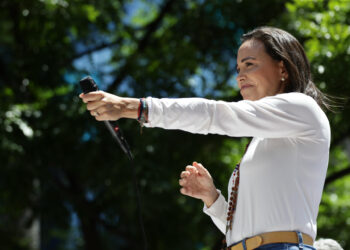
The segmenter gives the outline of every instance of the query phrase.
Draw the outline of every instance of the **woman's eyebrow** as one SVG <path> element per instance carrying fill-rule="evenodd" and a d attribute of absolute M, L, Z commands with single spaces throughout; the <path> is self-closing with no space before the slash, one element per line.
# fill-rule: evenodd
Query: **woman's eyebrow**
<path fill-rule="evenodd" d="M 242 63 L 247 60 L 252 59 L 252 60 L 256 60 L 256 58 L 252 56 L 248 56 L 244 58 L 241 60 L 241 64 Z"/>
<path fill-rule="evenodd" d="M 244 58 L 241 60 L 241 64 L 242 63 L 247 60 L 251 59 L 252 60 L 256 60 L 256 58 L 252 56 L 248 56 Z M 238 71 L 238 64 L 236 64 L 236 68 L 235 66 L 236 71 Z"/>

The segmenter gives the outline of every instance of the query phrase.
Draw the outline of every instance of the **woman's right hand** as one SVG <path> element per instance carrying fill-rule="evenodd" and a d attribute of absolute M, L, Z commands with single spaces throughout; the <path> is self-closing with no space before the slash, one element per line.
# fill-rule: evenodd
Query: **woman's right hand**
<path fill-rule="evenodd" d="M 87 104 L 86 109 L 91 112 L 89 113 L 96 118 L 95 119 L 99 121 L 110 120 L 117 120 L 121 118 L 131 118 L 136 119 L 138 115 L 138 109 L 140 101 L 135 98 L 129 98 L 121 97 L 102 91 L 93 91 L 95 92 L 90 92 L 86 94 L 80 94 L 79 96 L 83 102 Z"/>
<path fill-rule="evenodd" d="M 212 178 L 210 174 L 206 168 L 204 168 L 202 164 L 195 162 L 194 161 L 192 166 L 188 165 L 186 168 L 186 170 L 181 172 L 179 183 L 182 187 L 180 190 L 181 193 L 188 196 L 200 199 L 205 203 L 208 208 L 215 202 L 219 195 L 218 191 L 217 191 Z"/>

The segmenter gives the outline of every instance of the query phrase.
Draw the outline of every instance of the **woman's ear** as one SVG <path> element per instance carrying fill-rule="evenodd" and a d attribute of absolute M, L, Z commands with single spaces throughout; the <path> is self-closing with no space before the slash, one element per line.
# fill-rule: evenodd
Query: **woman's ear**
<path fill-rule="evenodd" d="M 286 79 L 287 81 L 288 77 L 288 72 L 283 61 L 282 60 L 277 64 L 279 65 L 279 69 L 281 77 L 282 78 Z"/>

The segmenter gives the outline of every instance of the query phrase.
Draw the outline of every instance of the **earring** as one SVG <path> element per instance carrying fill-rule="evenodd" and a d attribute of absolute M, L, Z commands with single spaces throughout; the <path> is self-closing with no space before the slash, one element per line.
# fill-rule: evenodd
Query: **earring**
<path fill-rule="evenodd" d="M 285 80 L 284 76 L 283 78 L 282 76 L 281 81 L 284 82 Z"/>

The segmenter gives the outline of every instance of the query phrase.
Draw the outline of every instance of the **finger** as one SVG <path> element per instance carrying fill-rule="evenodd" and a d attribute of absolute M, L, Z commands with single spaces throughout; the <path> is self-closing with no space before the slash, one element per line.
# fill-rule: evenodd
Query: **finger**
<path fill-rule="evenodd" d="M 102 106 L 106 104 L 107 103 L 105 103 L 101 101 L 91 101 L 87 103 L 86 108 L 89 110 L 93 110 L 97 109 Z"/>
<path fill-rule="evenodd" d="M 189 165 L 186 167 L 186 171 L 189 171 L 191 173 L 198 173 L 198 170 L 194 167 Z"/>
<path fill-rule="evenodd" d="M 120 118 L 120 113 L 113 111 L 115 110 L 108 109 L 105 111 L 99 112 L 100 115 L 96 117 L 100 119 L 96 119 L 101 121 L 104 120 L 116 121 L 120 119 L 121 117 Z M 99 108 L 98 110 L 100 110 Z"/>
<path fill-rule="evenodd" d="M 183 188 L 180 189 L 180 192 L 185 195 L 189 195 L 188 189 L 183 187 Z"/>
<path fill-rule="evenodd" d="M 100 115 L 96 110 L 92 110 L 91 112 L 90 110 L 90 115 L 96 117 Z"/>
<path fill-rule="evenodd" d="M 186 180 L 184 179 L 179 179 L 179 184 L 180 186 L 184 186 L 186 184 Z"/>
<path fill-rule="evenodd" d="M 86 103 L 92 101 L 97 101 L 102 99 L 104 95 L 104 92 L 102 91 L 93 91 L 95 92 L 90 92 L 83 95 L 82 96 L 83 103 L 84 102 Z"/>
<path fill-rule="evenodd" d="M 190 174 L 190 172 L 188 171 L 182 171 L 180 175 L 181 178 L 187 178 Z"/>
<path fill-rule="evenodd" d="M 209 173 L 207 169 L 205 168 L 204 167 L 201 163 L 193 162 L 193 165 L 200 174 L 207 174 Z"/>
<path fill-rule="evenodd" d="M 180 189 L 180 192 L 184 195 L 185 195 L 196 198 L 194 193 L 190 189 L 183 187 Z"/>
<path fill-rule="evenodd" d="M 115 109 L 114 111 L 113 108 L 109 105 L 103 105 L 101 106 L 94 109 L 94 110 L 100 114 L 109 113 L 114 113 Z"/>
<path fill-rule="evenodd" d="M 111 119 L 110 115 L 108 115 L 107 111 L 106 113 L 100 114 L 97 116 L 95 116 L 95 119 L 98 121 L 105 121 L 114 120 L 118 120 L 116 119 Z"/>

